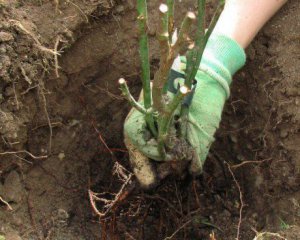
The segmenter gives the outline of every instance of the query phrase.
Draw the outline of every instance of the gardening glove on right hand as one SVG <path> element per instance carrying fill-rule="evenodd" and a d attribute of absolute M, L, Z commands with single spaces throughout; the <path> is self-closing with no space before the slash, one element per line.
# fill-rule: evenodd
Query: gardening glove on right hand
<path fill-rule="evenodd" d="M 208 42 L 202 58 L 201 64 L 196 76 L 197 84 L 195 92 L 189 109 L 187 129 L 187 139 L 190 145 L 195 149 L 194 156 L 189 168 L 191 174 L 196 175 L 202 173 L 202 167 L 207 156 L 210 147 L 214 139 L 214 134 L 219 125 L 224 104 L 230 93 L 229 87 L 231 83 L 233 74 L 245 64 L 245 54 L 243 49 L 233 40 L 225 36 L 216 34 L 211 36 Z M 162 161 L 160 154 L 158 152 L 156 142 L 147 142 L 144 137 L 146 130 L 145 116 L 135 109 L 132 109 L 125 120 L 124 131 L 125 143 L 129 151 L 131 164 L 135 174 L 142 186 L 147 187 L 151 187 L 156 181 L 157 177 L 150 160 Z M 178 58 L 172 68 L 179 73 L 184 73 L 185 67 L 185 58 L 181 58 L 181 62 Z"/>
<path fill-rule="evenodd" d="M 189 109 L 187 129 L 187 139 L 190 144 L 195 150 L 194 157 L 190 165 L 189 170 L 191 174 L 196 175 L 200 174 L 202 171 L 202 167 L 207 156 L 210 147 L 214 140 L 214 134 L 219 125 L 225 101 L 230 96 L 230 85 L 232 81 L 232 76 L 245 64 L 246 58 L 244 50 L 240 46 L 239 44 L 227 36 L 214 34 L 210 37 L 205 49 L 198 72 L 195 78 L 197 84 L 193 98 Z M 181 58 L 181 62 L 180 71 L 184 71 L 186 62 L 185 58 Z"/>

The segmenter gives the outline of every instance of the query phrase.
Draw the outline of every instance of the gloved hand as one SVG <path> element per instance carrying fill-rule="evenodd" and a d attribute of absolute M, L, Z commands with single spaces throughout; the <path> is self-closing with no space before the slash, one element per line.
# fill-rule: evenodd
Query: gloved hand
<path fill-rule="evenodd" d="M 211 145 L 214 140 L 214 134 L 219 125 L 224 104 L 230 93 L 230 86 L 233 74 L 245 64 L 246 57 L 243 49 L 233 40 L 225 36 L 215 34 L 211 36 L 208 42 L 201 61 L 200 67 L 195 78 L 197 84 L 191 105 L 189 111 L 187 129 L 187 141 L 192 146 L 196 153 L 189 167 L 190 173 L 194 175 L 201 174 L 203 165 Z M 124 128 L 125 142 L 129 149 L 131 162 L 135 174 L 142 185 L 146 187 L 150 186 L 156 182 L 157 174 L 151 163 L 150 159 L 158 161 L 162 161 L 156 147 L 156 142 L 152 140 L 148 141 L 144 134 L 147 134 L 144 116 L 136 110 L 133 109 L 129 114 L 125 122 Z M 175 64 L 175 70 L 182 73 L 185 69 L 185 58 L 181 58 L 181 64 Z"/>

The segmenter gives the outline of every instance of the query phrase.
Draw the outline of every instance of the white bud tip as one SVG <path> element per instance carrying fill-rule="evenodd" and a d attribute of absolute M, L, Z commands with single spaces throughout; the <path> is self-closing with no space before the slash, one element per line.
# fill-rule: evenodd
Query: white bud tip
<path fill-rule="evenodd" d="M 165 13 L 169 12 L 168 11 L 168 6 L 165 4 L 161 4 L 159 8 L 160 12 Z"/>
<path fill-rule="evenodd" d="M 189 50 L 193 49 L 195 45 L 194 43 L 191 43 L 188 47 Z"/>
<path fill-rule="evenodd" d="M 121 78 L 118 80 L 119 84 L 125 84 L 125 82 L 126 82 L 124 78 Z"/>
<path fill-rule="evenodd" d="M 187 17 L 193 20 L 197 19 L 196 18 L 196 15 L 192 12 L 188 12 L 187 15 Z"/>
<path fill-rule="evenodd" d="M 189 90 L 186 86 L 182 86 L 181 88 L 180 86 L 180 92 L 185 95 L 186 94 L 190 91 Z"/>
<path fill-rule="evenodd" d="M 160 35 L 163 37 L 169 38 L 167 37 L 169 37 L 169 33 L 167 32 L 164 33 Z"/>

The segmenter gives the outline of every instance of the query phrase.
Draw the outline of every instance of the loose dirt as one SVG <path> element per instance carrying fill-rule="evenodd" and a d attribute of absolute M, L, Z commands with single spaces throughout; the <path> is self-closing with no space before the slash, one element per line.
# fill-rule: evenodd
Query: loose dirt
<path fill-rule="evenodd" d="M 300 137 L 299 131 L 300 111 L 299 77 L 300 53 L 300 1 L 292 0 L 267 24 L 247 50 L 248 58 L 246 66 L 235 76 L 230 99 L 227 103 L 220 128 L 200 179 L 168 179 L 154 190 L 146 192 L 136 187 L 127 198 L 106 217 L 101 220 L 94 212 L 89 199 L 89 191 L 117 193 L 122 184 L 122 174 L 116 170 L 116 162 L 130 171 L 127 153 L 123 143 L 122 124 L 130 108 L 121 95 L 116 81 L 120 77 L 126 78 L 135 96 L 140 90 L 135 1 L 109 0 L 52 0 L 0 0 L 0 205 L 0 237 L 7 240 L 32 239 L 75 239 L 215 239 L 235 240 L 239 229 L 241 240 L 252 240 L 258 232 L 273 232 L 292 240 L 300 239 L 300 159 L 299 155 Z M 152 73 L 156 70 L 159 59 L 155 35 L 158 1 L 149 1 L 150 16 L 149 33 L 150 37 Z M 180 2 L 176 13 L 179 19 L 189 9 L 194 7 L 193 1 Z M 213 9 L 214 3 L 209 3 L 208 11 Z M 104 210 L 99 203 L 98 208 Z"/>

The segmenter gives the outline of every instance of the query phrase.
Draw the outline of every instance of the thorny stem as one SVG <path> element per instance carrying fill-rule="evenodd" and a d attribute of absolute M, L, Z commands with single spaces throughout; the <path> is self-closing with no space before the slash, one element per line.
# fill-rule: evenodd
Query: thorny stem
<path fill-rule="evenodd" d="M 220 2 L 214 15 L 209 26 L 205 34 L 205 0 L 198 0 L 198 29 L 195 44 L 195 46 L 193 50 L 187 54 L 187 63 L 186 76 L 186 80 L 185 84 L 189 87 L 191 87 L 192 82 L 194 79 L 198 71 L 202 56 L 208 40 L 221 14 L 224 7 L 224 1 L 220 1 Z"/>
<path fill-rule="evenodd" d="M 159 22 L 160 22 L 158 29 L 157 37 L 159 42 L 160 52 L 160 62 L 165 62 L 167 57 L 169 53 L 169 47 L 170 49 L 169 41 L 168 22 L 168 6 L 164 4 L 161 4 L 159 8 L 159 12 L 160 14 L 159 18 L 160 18 Z"/>
<path fill-rule="evenodd" d="M 174 30 L 174 2 L 176 1 L 172 0 L 167 0 L 167 5 L 169 10 L 168 13 L 168 25 L 169 39 L 171 43 L 172 38 L 172 34 Z"/>
<path fill-rule="evenodd" d="M 139 39 L 139 51 L 141 63 L 142 71 L 142 75 L 143 95 L 145 109 L 147 109 L 151 108 L 152 102 L 151 97 L 150 78 L 150 74 L 149 51 L 149 47 L 147 31 L 147 5 L 146 0 L 137 0 L 138 21 L 139 31 L 140 36 Z M 153 116 L 150 114 L 146 114 L 145 119 L 153 135 L 156 136 L 156 128 L 155 128 Z"/>
<path fill-rule="evenodd" d="M 172 63 L 170 60 L 170 47 L 168 37 L 169 37 L 168 28 L 168 8 L 166 4 L 161 4 L 159 8 L 160 14 L 160 20 L 157 34 L 160 48 L 160 66 L 154 77 L 152 90 L 153 106 L 154 110 L 161 114 L 164 111 L 165 103 L 163 96 L 162 90 L 168 78 L 168 76 Z"/>
<path fill-rule="evenodd" d="M 173 63 L 175 59 L 178 55 L 184 44 L 187 40 L 187 36 L 190 30 L 192 23 L 195 18 L 195 15 L 191 12 L 189 12 L 186 16 L 181 27 L 181 29 L 178 38 L 176 42 L 173 46 L 171 46 L 168 54 L 164 61 L 161 62 L 159 70 L 156 73 L 154 77 L 152 92 L 153 102 L 153 106 L 154 110 L 159 112 L 159 114 L 163 114 L 165 110 L 165 101 L 163 97 L 163 89 L 165 85 L 167 82 L 170 70 Z"/>
<path fill-rule="evenodd" d="M 198 29 L 195 43 L 195 47 L 190 51 L 188 51 L 187 55 L 186 78 L 185 83 L 187 87 L 191 88 L 194 79 L 196 75 L 199 68 L 202 57 L 204 51 L 209 38 L 221 14 L 225 4 L 226 3 L 222 0 L 220 2 L 215 13 L 207 30 L 205 34 L 205 0 L 198 0 Z M 180 114 L 182 119 L 181 130 L 181 136 L 186 138 L 187 126 L 187 118 L 189 110 L 189 106 L 183 105 Z"/>
<path fill-rule="evenodd" d="M 196 18 L 195 14 L 192 12 L 188 12 L 185 17 L 183 21 L 179 32 L 177 41 L 176 42 L 172 48 L 173 51 L 175 56 L 177 57 L 177 56 L 182 49 L 184 44 L 188 42 L 189 40 L 188 35 L 191 28 L 191 26 L 193 22 Z"/>

